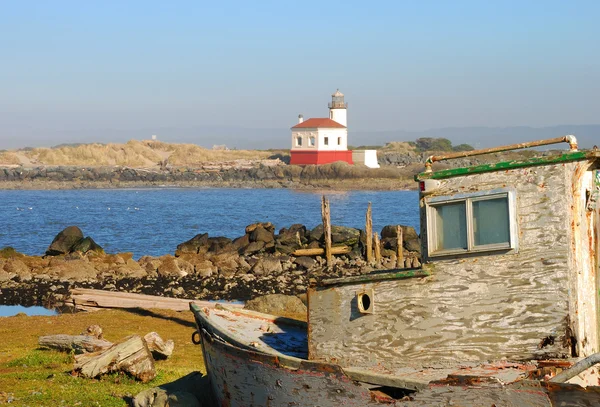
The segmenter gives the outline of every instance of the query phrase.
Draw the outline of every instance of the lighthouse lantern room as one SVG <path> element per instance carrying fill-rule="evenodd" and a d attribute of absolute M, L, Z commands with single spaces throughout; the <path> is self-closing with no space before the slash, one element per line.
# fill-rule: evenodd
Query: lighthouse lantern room
<path fill-rule="evenodd" d="M 347 149 L 347 104 L 344 100 L 344 96 L 338 89 L 332 96 L 332 101 L 329 105 L 329 118 L 312 118 L 304 120 L 302 115 L 298 115 L 298 123 L 291 128 L 292 133 L 291 164 L 303 165 L 310 164 L 324 164 L 339 161 L 344 161 L 352 164 L 352 152 Z"/>

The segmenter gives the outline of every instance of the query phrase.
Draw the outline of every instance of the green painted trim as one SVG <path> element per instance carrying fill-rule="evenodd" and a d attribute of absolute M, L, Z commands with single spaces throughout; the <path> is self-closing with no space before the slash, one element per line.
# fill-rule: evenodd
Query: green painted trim
<path fill-rule="evenodd" d="M 338 278 L 324 280 L 321 282 L 321 286 L 339 285 L 361 283 L 368 283 L 387 280 L 393 280 L 413 278 L 424 277 L 431 275 L 431 273 L 423 269 L 415 269 L 393 270 L 382 273 L 381 272 L 362 275 Z"/>
<path fill-rule="evenodd" d="M 415 176 L 415 181 L 419 181 L 427 179 L 441 179 L 473 174 L 505 170 L 534 166 L 554 164 L 579 160 L 596 156 L 583 151 L 569 152 L 559 155 L 544 157 L 536 157 L 521 161 L 508 161 L 489 164 L 484 164 L 476 166 L 456 168 L 428 173 L 424 172 L 420 173 Z"/>

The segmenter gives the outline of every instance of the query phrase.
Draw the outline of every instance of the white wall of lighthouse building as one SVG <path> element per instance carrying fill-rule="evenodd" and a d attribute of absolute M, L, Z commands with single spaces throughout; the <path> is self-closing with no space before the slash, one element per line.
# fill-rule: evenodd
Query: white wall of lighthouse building
<path fill-rule="evenodd" d="M 300 129 L 292 129 L 292 150 L 317 151 L 343 151 L 347 150 L 347 129 L 337 128 L 304 128 Z M 311 142 L 314 137 L 314 146 Z"/>

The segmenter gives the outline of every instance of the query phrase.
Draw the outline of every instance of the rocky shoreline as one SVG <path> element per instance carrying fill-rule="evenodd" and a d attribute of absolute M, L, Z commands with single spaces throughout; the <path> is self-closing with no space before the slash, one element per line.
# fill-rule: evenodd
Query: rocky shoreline
<path fill-rule="evenodd" d="M 259 162 L 239 163 L 224 163 L 194 167 L 136 168 L 115 166 L 109 167 L 44 166 L 34 167 L 12 166 L 0 167 L 0 189 L 76 189 L 154 187 L 221 187 L 244 188 L 285 188 L 308 189 L 322 188 L 343 189 L 378 189 L 382 190 L 401 189 L 415 189 L 416 185 L 412 178 L 415 173 L 422 169 L 421 165 L 410 166 L 410 169 L 390 167 L 377 169 L 351 165 L 341 162 L 318 166 L 305 166 L 287 165 L 278 160 L 264 160 Z"/>
<path fill-rule="evenodd" d="M 72 226 L 60 232 L 42 256 L 29 256 L 19 253 L 8 247 L 0 250 L 0 305 L 40 305 L 50 308 L 63 302 L 72 288 L 89 288 L 191 299 L 220 300 L 246 300 L 268 294 L 298 295 L 304 293 L 308 286 L 328 278 L 363 274 L 377 270 L 396 268 L 396 225 L 385 226 L 381 232 L 382 242 L 382 260 L 378 263 L 367 264 L 365 260 L 365 234 L 362 230 L 332 225 L 332 239 L 334 247 L 344 247 L 348 253 L 336 256 L 333 267 L 327 267 L 324 257 L 299 255 L 298 249 L 313 249 L 323 246 L 323 229 L 321 225 L 311 230 L 299 224 L 280 229 L 276 234 L 274 225 L 267 222 L 248 225 L 244 235 L 232 240 L 224 237 L 210 237 L 206 234 L 200 234 L 179 245 L 175 253 L 158 257 L 144 256 L 135 261 L 131 253 L 106 254 L 92 238 L 85 237 L 78 227 Z M 404 239 L 403 250 L 406 268 L 420 266 L 420 239 L 412 227 L 402 226 Z"/>

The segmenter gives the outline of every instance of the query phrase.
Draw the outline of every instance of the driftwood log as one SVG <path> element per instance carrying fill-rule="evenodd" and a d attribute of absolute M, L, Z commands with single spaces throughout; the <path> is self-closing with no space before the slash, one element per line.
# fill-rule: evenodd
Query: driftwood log
<path fill-rule="evenodd" d="M 172 354 L 174 347 L 174 340 L 169 340 L 165 341 L 155 332 L 150 332 L 144 336 L 144 339 L 155 360 L 167 359 Z"/>
<path fill-rule="evenodd" d="M 138 335 L 129 336 L 124 342 L 114 344 L 113 346 L 103 351 L 86 354 L 76 355 L 74 369 L 77 374 L 84 377 L 94 378 L 107 373 L 118 371 L 122 371 L 145 383 L 156 377 L 156 372 L 152 355 L 144 339 Z"/>
<path fill-rule="evenodd" d="M 105 350 L 111 347 L 114 343 L 88 335 L 71 335 L 59 334 L 57 335 L 42 336 L 38 338 L 38 344 L 43 347 L 69 352 L 73 351 L 77 354 L 88 352 L 96 352 Z"/>

